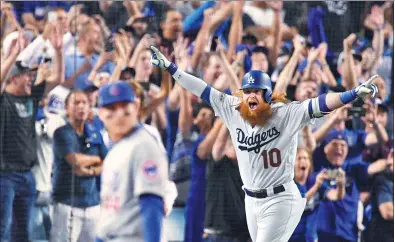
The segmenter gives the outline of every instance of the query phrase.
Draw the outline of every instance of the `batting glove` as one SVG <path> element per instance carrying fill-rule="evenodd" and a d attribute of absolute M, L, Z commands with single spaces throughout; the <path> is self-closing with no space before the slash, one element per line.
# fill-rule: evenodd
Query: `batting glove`
<path fill-rule="evenodd" d="M 355 89 L 357 96 L 362 98 L 363 99 L 370 95 L 372 99 L 373 98 L 377 95 L 378 91 L 378 90 L 377 86 L 372 82 L 380 75 L 375 75 L 371 77 L 366 81 Z"/>
<path fill-rule="evenodd" d="M 152 46 L 151 47 L 151 51 L 152 49 L 153 53 L 151 56 L 151 62 L 153 66 L 155 66 L 159 67 L 164 70 L 167 70 L 172 63 L 169 61 L 167 59 L 156 47 Z"/>

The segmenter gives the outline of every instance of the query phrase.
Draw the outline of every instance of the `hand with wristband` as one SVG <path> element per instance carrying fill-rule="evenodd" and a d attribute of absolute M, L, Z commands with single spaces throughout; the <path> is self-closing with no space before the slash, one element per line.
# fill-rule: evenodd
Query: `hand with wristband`
<path fill-rule="evenodd" d="M 348 91 L 341 93 L 340 96 L 342 103 L 345 104 L 349 103 L 359 97 L 363 99 L 370 95 L 373 99 L 377 94 L 378 90 L 377 86 L 373 83 L 375 79 L 379 77 L 378 75 L 375 75 L 371 77 L 365 82 L 359 86 Z"/>

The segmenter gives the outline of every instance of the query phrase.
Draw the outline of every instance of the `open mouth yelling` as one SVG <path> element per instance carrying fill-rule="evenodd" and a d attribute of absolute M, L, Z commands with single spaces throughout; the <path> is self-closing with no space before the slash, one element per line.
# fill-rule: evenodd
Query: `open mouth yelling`
<path fill-rule="evenodd" d="M 255 101 L 252 101 L 248 102 L 248 103 L 250 110 L 254 110 L 258 107 L 258 103 Z"/>

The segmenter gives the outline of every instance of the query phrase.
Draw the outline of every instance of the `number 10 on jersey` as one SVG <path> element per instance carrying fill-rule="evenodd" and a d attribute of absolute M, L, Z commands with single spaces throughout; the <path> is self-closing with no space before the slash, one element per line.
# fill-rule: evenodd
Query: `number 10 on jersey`
<path fill-rule="evenodd" d="M 269 168 L 269 164 L 272 167 L 279 167 L 281 164 L 281 154 L 279 149 L 275 148 L 274 148 L 269 151 L 265 150 L 264 149 L 261 155 L 262 155 L 264 166 L 265 169 Z"/>

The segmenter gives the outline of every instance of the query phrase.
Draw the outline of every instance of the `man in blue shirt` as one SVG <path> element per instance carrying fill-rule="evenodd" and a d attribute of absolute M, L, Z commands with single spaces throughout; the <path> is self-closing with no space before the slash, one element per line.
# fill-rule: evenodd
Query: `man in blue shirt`
<path fill-rule="evenodd" d="M 366 146 L 365 145 L 367 134 L 364 130 L 351 130 L 343 128 L 338 130 L 334 129 L 329 130 L 328 138 L 331 133 L 341 132 L 344 136 L 346 140 L 348 148 L 348 153 L 346 159 L 346 163 L 351 162 L 358 162 L 362 160 L 362 153 Z M 329 164 L 324 153 L 324 147 L 327 142 L 327 139 L 324 139 L 322 143 L 313 153 L 313 159 L 315 171 L 319 171 L 321 168 Z"/>
<path fill-rule="evenodd" d="M 102 40 L 101 30 L 99 25 L 92 21 L 88 21 L 87 23 L 82 24 L 78 32 L 79 35 L 76 52 L 72 55 L 66 56 L 65 61 L 65 86 L 72 88 L 72 87 L 77 88 L 83 90 L 90 84 L 89 76 L 91 72 L 105 72 L 112 73 L 113 69 L 115 68 L 115 64 L 112 62 L 106 62 L 105 58 L 99 55 L 95 52 L 101 44 Z"/>
<path fill-rule="evenodd" d="M 214 143 L 219 131 L 221 123 L 217 122 L 213 128 L 213 122 L 215 118 L 215 114 L 211 107 L 206 104 L 200 103 L 199 102 L 197 110 L 198 110 L 197 115 L 193 122 L 200 130 L 199 136 L 193 145 L 191 156 L 191 178 L 189 191 L 187 196 L 186 207 L 186 219 L 185 238 L 185 242 L 198 242 L 202 240 L 204 225 L 205 204 L 206 174 L 206 165 Z"/>
<path fill-rule="evenodd" d="M 382 159 L 370 164 L 364 162 L 352 163 L 344 163 L 348 152 L 348 146 L 347 139 L 343 132 L 332 132 L 327 138 L 324 150 L 326 157 L 330 163 L 326 168 L 331 174 L 332 178 L 328 185 L 334 187 L 335 185 L 333 181 L 337 178 L 339 168 L 344 169 L 346 176 L 345 189 L 344 198 L 338 201 L 322 200 L 318 210 L 317 221 L 318 240 L 321 242 L 330 242 L 357 241 L 358 237 L 357 218 L 358 204 L 360 196 L 360 187 L 366 184 L 369 177 L 386 169 L 390 163 L 385 159 Z"/>
<path fill-rule="evenodd" d="M 394 169 L 393 160 L 393 151 L 388 155 L 389 163 L 393 163 L 391 164 L 388 170 L 381 174 L 376 177 L 373 184 L 372 193 L 372 221 L 369 230 L 369 241 L 378 241 L 387 242 L 394 241 L 394 222 L 393 218 L 394 210 L 394 186 L 393 182 L 394 178 L 393 167 Z"/>
<path fill-rule="evenodd" d="M 74 91 L 69 94 L 66 100 L 67 124 L 57 129 L 54 134 L 54 157 L 53 182 L 53 198 L 54 202 L 53 223 L 51 230 L 51 241 L 71 241 L 75 242 L 80 241 L 94 241 L 94 228 L 100 212 L 100 201 L 98 181 L 102 165 L 102 161 L 106 155 L 107 151 L 99 131 L 92 125 L 87 122 L 90 107 L 87 95 L 81 91 Z"/>
<path fill-rule="evenodd" d="M 370 145 L 388 141 L 388 136 L 385 130 L 385 125 L 382 119 L 376 118 L 368 113 L 369 119 L 366 119 L 368 125 L 372 125 L 368 132 L 362 129 L 347 129 L 345 123 L 349 116 L 348 113 L 348 108 L 343 108 L 331 114 L 323 125 L 314 132 L 314 136 L 318 144 L 322 140 L 322 144 L 313 152 L 313 157 L 315 172 L 328 164 L 324 152 L 324 146 L 327 142 L 324 137 L 328 136 L 329 138 L 331 132 L 342 132 L 346 139 L 348 147 L 348 154 L 345 163 L 361 162 L 363 158 L 362 153 L 368 144 Z"/>

